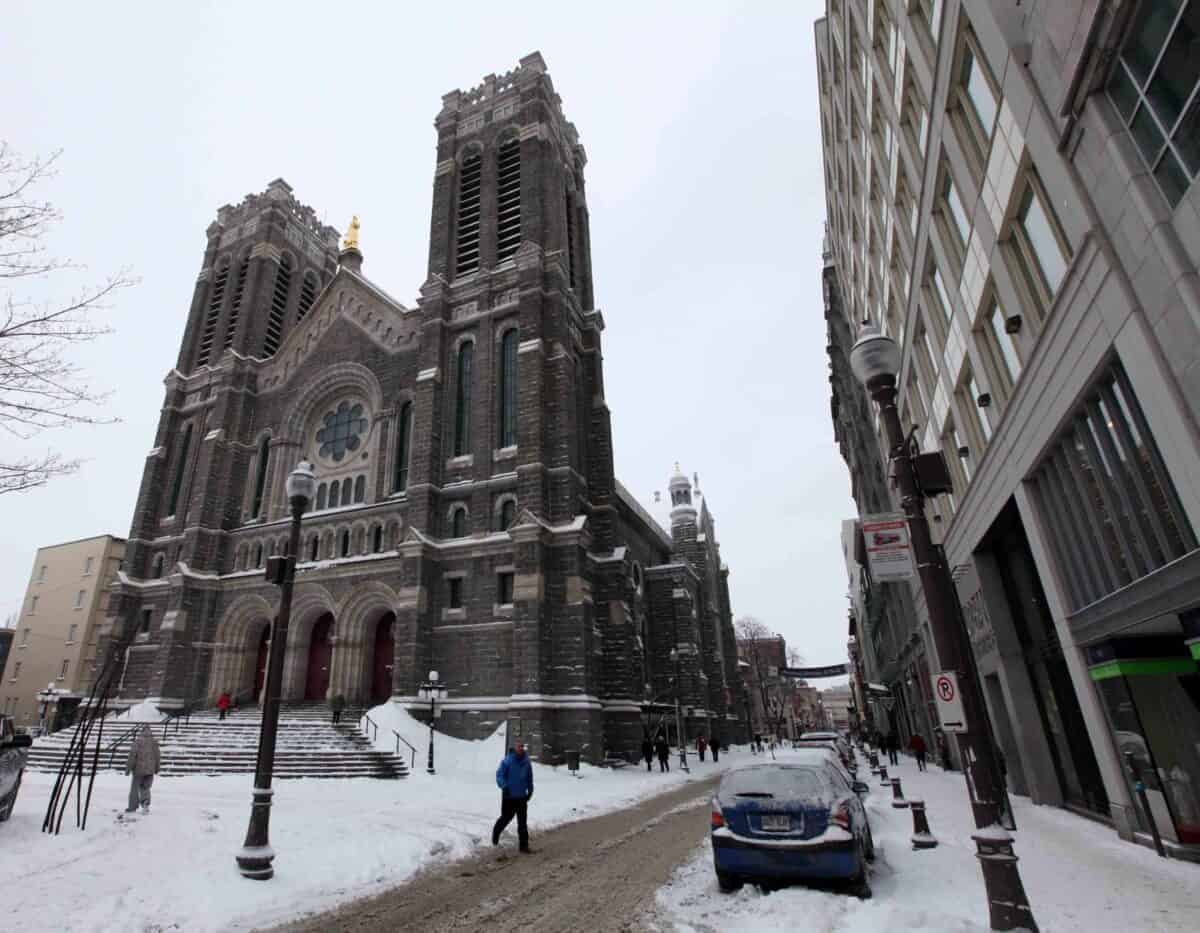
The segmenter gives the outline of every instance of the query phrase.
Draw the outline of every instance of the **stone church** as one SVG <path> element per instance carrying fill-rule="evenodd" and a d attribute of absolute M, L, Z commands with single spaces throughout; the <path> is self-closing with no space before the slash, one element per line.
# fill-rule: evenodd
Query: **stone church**
<path fill-rule="evenodd" d="M 313 462 L 320 486 L 305 518 L 282 686 L 284 702 L 344 696 L 353 706 L 392 701 L 425 713 L 416 690 L 432 669 L 450 688 L 439 728 L 459 736 L 480 736 L 505 723 L 543 760 L 558 761 L 571 748 L 590 760 L 637 750 L 645 727 L 657 728 L 678 692 L 688 732 L 738 737 L 744 720 L 727 580 L 708 507 L 678 467 L 669 482 L 669 531 L 616 480 L 600 349 L 605 320 L 594 304 L 583 148 L 537 52 L 510 72 L 445 95 L 438 115 L 427 278 L 413 307 L 390 296 L 365 275 L 356 222 L 344 242 L 279 179 L 235 206 L 223 206 L 210 226 L 177 363 L 168 374 L 158 431 L 146 461 L 122 572 L 115 584 L 102 642 L 122 649 L 121 702 L 149 699 L 165 711 L 209 705 L 226 689 L 246 704 L 259 698 L 279 589 L 263 580 L 266 560 L 284 551 L 288 528 L 285 476 L 302 458 Z"/>

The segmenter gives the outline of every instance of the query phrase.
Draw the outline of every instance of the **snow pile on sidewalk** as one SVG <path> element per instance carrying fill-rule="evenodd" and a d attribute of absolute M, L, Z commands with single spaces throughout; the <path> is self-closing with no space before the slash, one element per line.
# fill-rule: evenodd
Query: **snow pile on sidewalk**
<path fill-rule="evenodd" d="M 75 830 L 72 802 L 59 837 L 39 832 L 55 775 L 27 771 L 11 820 L 0 825 L 0 878 L 4 879 L 5 928 L 85 933 L 138 930 L 218 931 L 264 927 L 393 886 L 424 866 L 441 864 L 490 844 L 489 831 L 500 807 L 493 775 L 503 749 L 503 733 L 473 743 L 436 735 L 436 777 L 423 771 L 429 730 L 401 711 L 376 708 L 370 715 L 380 725 L 379 746 L 394 748 L 393 726 L 418 748 L 417 769 L 406 780 L 276 780 L 271 822 L 276 877 L 268 882 L 251 882 L 238 875 L 234 855 L 243 842 L 250 810 L 252 775 L 161 777 L 154 782 L 151 813 L 124 817 L 129 780 L 111 772 L 97 774 L 88 829 Z M 747 753 L 733 754 L 716 765 L 692 761 L 692 774 L 648 772 L 635 766 L 615 771 L 583 765 L 578 779 L 563 768 L 535 765 L 535 795 L 529 809 L 532 836 L 549 826 L 624 807 L 640 799 L 750 759 Z M 515 826 L 502 843 L 515 849 Z"/>
<path fill-rule="evenodd" d="M 673 930 L 794 931 L 803 917 L 803 930 L 849 933 L 907 930 L 983 933 L 989 929 L 985 891 L 971 835 L 973 828 L 963 775 L 933 768 L 921 774 L 907 756 L 888 774 L 901 777 L 905 796 L 925 799 L 932 831 L 940 844 L 935 850 L 912 851 L 910 810 L 891 808 L 891 796 L 874 777 L 867 805 L 878 855 L 872 874 L 873 899 L 861 901 L 845 893 L 795 886 L 765 894 L 751 885 L 729 895 L 719 892 L 713 871 L 711 843 L 706 842 L 657 895 L 660 927 Z M 1061 809 L 1032 805 L 1027 798 L 1013 798 L 1018 831 L 1014 836 L 1021 875 L 1036 919 L 1043 933 L 1074 931 L 1179 931 L 1200 929 L 1200 866 L 1159 859 L 1152 851 L 1120 840 L 1112 830 Z"/>
<path fill-rule="evenodd" d="M 395 752 L 397 747 L 396 733 L 405 741 L 399 742 L 399 753 L 408 761 L 412 761 L 412 752 L 403 742 L 408 743 L 416 749 L 416 769 L 423 771 L 426 765 L 429 736 L 429 725 L 416 719 L 403 707 L 394 703 L 386 703 L 369 710 L 366 715 L 378 726 L 378 733 L 367 732 L 378 751 Z M 494 772 L 496 765 L 506 752 L 505 741 L 505 729 L 502 724 L 492 735 L 480 740 L 466 740 L 439 734 L 435 735 L 435 768 L 456 773 L 487 773 L 489 769 Z M 368 729 L 365 722 L 360 722 L 360 728 Z"/>

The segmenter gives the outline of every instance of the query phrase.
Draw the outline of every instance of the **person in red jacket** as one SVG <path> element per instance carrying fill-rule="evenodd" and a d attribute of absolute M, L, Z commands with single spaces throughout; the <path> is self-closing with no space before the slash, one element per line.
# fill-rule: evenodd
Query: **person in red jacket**
<path fill-rule="evenodd" d="M 223 691 L 220 695 L 216 704 L 219 711 L 219 719 L 224 721 L 231 704 L 231 698 L 228 691 Z"/>
<path fill-rule="evenodd" d="M 923 737 L 917 733 L 913 733 L 909 742 L 909 748 L 916 758 L 919 771 L 925 771 L 927 768 L 926 763 L 927 745 Z"/>
<path fill-rule="evenodd" d="M 697 737 L 697 748 L 699 759 L 702 763 L 705 759 L 705 755 L 707 747 L 707 743 L 705 737 L 702 735 Z"/>

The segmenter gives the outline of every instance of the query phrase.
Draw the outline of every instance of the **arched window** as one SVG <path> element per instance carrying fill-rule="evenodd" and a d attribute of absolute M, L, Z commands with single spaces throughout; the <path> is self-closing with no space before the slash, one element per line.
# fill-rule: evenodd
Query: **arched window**
<path fill-rule="evenodd" d="M 383 526 L 376 524 L 373 529 L 373 552 L 378 553 L 382 551 L 383 545 Z"/>
<path fill-rule="evenodd" d="M 467 341 L 460 346 L 458 353 L 456 377 L 456 402 L 454 456 L 462 456 L 470 452 L 470 435 L 471 419 L 470 414 L 473 353 L 473 342 Z"/>
<path fill-rule="evenodd" d="M 297 316 L 297 322 L 303 320 L 314 302 L 319 289 L 319 281 L 314 271 L 308 270 L 302 279 Z"/>
<path fill-rule="evenodd" d="M 223 344 L 224 349 L 230 348 L 234 342 L 248 276 L 250 259 L 248 252 L 239 265 L 236 282 L 232 298 L 228 321 L 224 335 Z"/>
<path fill-rule="evenodd" d="M 261 568 L 263 564 L 263 545 L 260 543 L 256 545 L 255 552 L 255 568 Z"/>
<path fill-rule="evenodd" d="M 359 475 L 354 482 L 354 501 L 356 504 L 365 502 L 365 475 Z"/>
<path fill-rule="evenodd" d="M 498 393 L 500 406 L 499 417 L 499 446 L 503 448 L 517 445 L 517 410 L 518 406 L 517 389 L 518 345 L 519 334 L 515 327 L 505 333 L 501 342 L 500 363 Z"/>
<path fill-rule="evenodd" d="M 501 146 L 497 154 L 497 218 L 496 261 L 500 262 L 514 255 L 521 241 L 521 184 L 520 141 L 514 136 Z"/>
<path fill-rule="evenodd" d="M 203 366 L 210 362 L 217 326 L 224 301 L 224 297 L 230 270 L 230 263 L 227 257 L 221 263 L 214 279 L 210 293 L 208 307 L 196 359 L 196 366 Z"/>
<path fill-rule="evenodd" d="M 348 477 L 342 480 L 341 489 L 341 500 L 343 506 L 351 504 L 353 492 L 353 480 Z"/>
<path fill-rule="evenodd" d="M 576 247 L 575 243 L 576 231 L 575 211 L 570 192 L 565 192 L 564 196 L 566 219 L 565 233 L 567 242 L 567 250 L 569 285 L 572 289 L 576 288 L 577 281 L 576 264 Z"/>
<path fill-rule="evenodd" d="M 344 530 L 341 535 L 340 542 L 340 556 L 345 557 L 349 555 L 350 547 L 350 530 Z"/>
<path fill-rule="evenodd" d="M 501 505 L 499 519 L 499 530 L 506 531 L 511 527 L 515 520 L 516 514 L 516 501 L 510 498 L 503 501 Z"/>
<path fill-rule="evenodd" d="M 412 420 L 412 402 L 405 402 L 401 407 L 397 423 L 396 448 L 396 455 L 394 473 L 393 492 L 399 493 L 406 490 L 408 477 L 411 442 Z"/>
<path fill-rule="evenodd" d="M 189 423 L 185 430 L 177 459 L 175 471 L 168 508 L 168 515 L 176 515 L 185 476 L 185 469 L 189 458 L 193 427 Z"/>
<path fill-rule="evenodd" d="M 451 525 L 451 538 L 461 538 L 467 536 L 467 510 L 463 507 L 459 507 L 452 512 Z"/>
<path fill-rule="evenodd" d="M 319 557 L 319 537 L 315 535 L 310 539 L 309 555 L 310 561 L 317 561 Z"/>
<path fill-rule="evenodd" d="M 318 486 L 315 509 L 317 511 L 323 510 L 326 508 L 326 504 L 328 491 L 326 483 L 322 483 Z"/>
<path fill-rule="evenodd" d="M 264 436 L 261 441 L 259 447 L 257 469 L 252 510 L 252 517 L 261 517 L 269 456 L 269 436 Z"/>
<path fill-rule="evenodd" d="M 340 484 L 335 481 L 330 484 L 329 492 L 328 507 L 331 508 L 335 508 L 339 506 L 340 488 Z"/>
<path fill-rule="evenodd" d="M 163 574 L 165 558 L 162 553 L 158 553 L 154 558 L 152 576 L 155 579 L 161 578 Z"/>
<path fill-rule="evenodd" d="M 476 271 L 479 266 L 479 244 L 481 181 L 482 160 L 480 152 L 476 150 L 466 155 L 460 165 L 458 202 L 456 219 L 457 227 L 455 276 L 463 276 Z"/>
<path fill-rule="evenodd" d="M 264 357 L 269 358 L 274 355 L 280 344 L 285 314 L 290 291 L 292 261 L 286 252 L 280 258 L 275 280 L 263 349 Z"/>

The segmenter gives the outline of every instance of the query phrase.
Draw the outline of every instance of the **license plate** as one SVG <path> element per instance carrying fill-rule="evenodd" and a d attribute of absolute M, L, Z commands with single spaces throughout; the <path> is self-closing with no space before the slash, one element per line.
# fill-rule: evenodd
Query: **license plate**
<path fill-rule="evenodd" d="M 791 820 L 789 816 L 785 815 L 763 815 L 761 818 L 761 826 L 764 831 L 779 832 L 787 832 L 791 830 Z"/>

